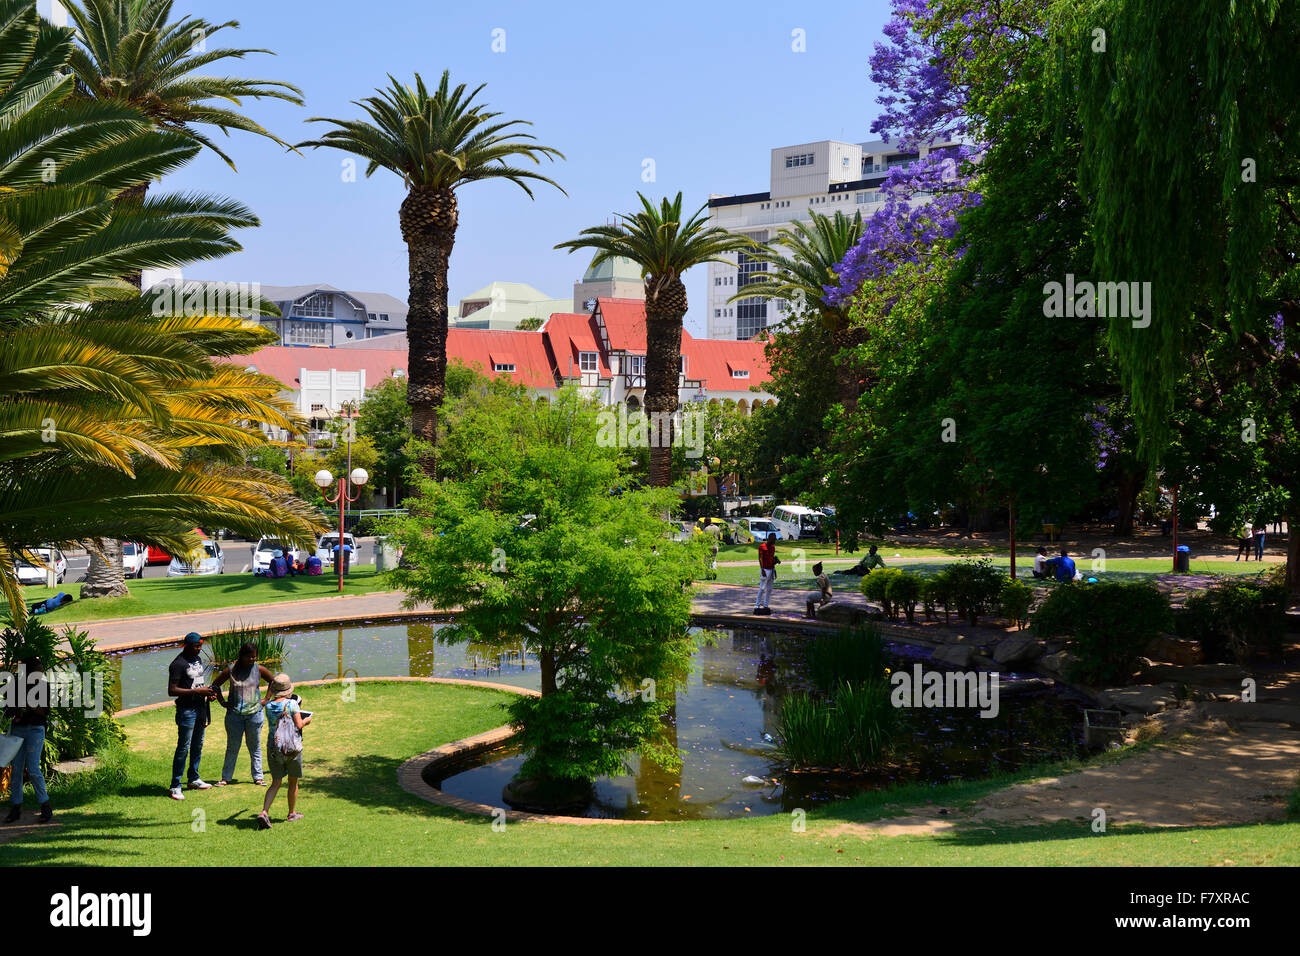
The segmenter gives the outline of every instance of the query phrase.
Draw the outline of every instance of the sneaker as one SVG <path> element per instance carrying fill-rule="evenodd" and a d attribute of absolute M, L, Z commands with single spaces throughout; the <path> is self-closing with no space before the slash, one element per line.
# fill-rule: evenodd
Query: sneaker
<path fill-rule="evenodd" d="M 212 785 L 205 782 L 200 779 L 191 782 L 186 789 L 193 790 L 202 790 L 211 789 Z"/>
<path fill-rule="evenodd" d="M 290 822 L 303 819 L 304 815 L 301 813 L 296 812 L 288 814 L 287 821 Z"/>
<path fill-rule="evenodd" d="M 258 778 L 253 781 L 255 786 L 266 786 L 265 780 L 262 778 Z"/>
<path fill-rule="evenodd" d="M 269 816 L 266 812 L 262 812 L 257 816 L 258 824 L 258 828 L 261 830 L 269 830 L 272 826 Z"/>
<path fill-rule="evenodd" d="M 52 810 L 50 803 L 47 801 L 46 803 L 42 804 L 39 816 L 39 822 L 43 824 L 51 822 L 53 817 Z"/>
<path fill-rule="evenodd" d="M 8 815 L 4 818 L 4 823 L 8 824 L 16 822 L 21 818 L 21 805 L 12 805 Z"/>
<path fill-rule="evenodd" d="M 180 786 L 169 789 L 169 796 L 175 800 L 184 800 L 185 798 L 182 792 Z"/>
<path fill-rule="evenodd" d="M 233 782 L 222 779 L 212 786 L 222 787 L 230 785 Z"/>

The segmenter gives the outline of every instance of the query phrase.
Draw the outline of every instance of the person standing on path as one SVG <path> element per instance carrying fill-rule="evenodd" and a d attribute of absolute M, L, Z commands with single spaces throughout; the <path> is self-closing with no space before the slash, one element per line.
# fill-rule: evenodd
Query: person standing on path
<path fill-rule="evenodd" d="M 258 663 L 256 645 L 251 641 L 245 641 L 241 646 L 237 661 L 220 672 L 213 681 L 212 686 L 222 707 L 226 709 L 225 724 L 227 743 L 222 775 L 216 786 L 225 786 L 231 782 L 238 756 L 241 740 L 245 741 L 250 755 L 252 780 L 258 786 L 264 785 L 262 764 L 261 731 L 265 721 L 263 713 L 259 681 L 265 679 L 268 683 L 275 677 L 268 669 Z M 220 686 L 227 681 L 231 684 L 231 696 L 229 702 L 221 695 Z"/>
<path fill-rule="evenodd" d="M 176 698 L 176 721 L 178 729 L 178 738 L 173 761 L 173 773 L 168 795 L 175 800 L 184 800 L 181 785 L 188 757 L 188 790 L 208 790 L 212 786 L 201 779 L 199 768 L 206 726 L 210 723 L 210 702 L 217 694 L 203 682 L 204 666 L 200 656 L 203 638 L 196 632 L 190 632 L 185 637 L 184 649 L 169 665 L 168 695 Z"/>
<path fill-rule="evenodd" d="M 1239 547 L 1236 560 L 1240 561 L 1243 553 L 1245 553 L 1247 562 L 1250 560 L 1250 555 L 1253 544 L 1253 533 L 1251 524 L 1248 520 L 1244 524 L 1239 537 Z"/>
<path fill-rule="evenodd" d="M 268 729 L 266 749 L 272 780 L 265 797 L 263 810 L 258 817 L 259 829 L 271 829 L 269 812 L 283 780 L 287 776 L 288 823 L 302 819 L 304 814 L 296 812 L 299 779 L 303 776 L 302 751 L 286 755 L 276 743 L 277 729 L 282 720 L 291 719 L 299 732 L 312 721 L 311 715 L 304 715 L 297 701 L 292 699 L 293 685 L 289 675 L 282 673 L 275 676 L 270 683 L 264 703 Z"/>
<path fill-rule="evenodd" d="M 771 613 L 769 605 L 775 578 L 775 565 L 780 562 L 776 555 L 775 543 L 776 533 L 770 533 L 765 541 L 758 546 L 758 551 L 760 571 L 760 582 L 753 614 L 766 615 Z"/>
<path fill-rule="evenodd" d="M 40 808 L 39 822 L 44 823 L 52 822 L 52 811 L 41 767 L 49 709 L 49 687 L 40 658 L 33 653 L 28 653 L 19 660 L 20 683 L 13 685 L 18 692 L 21 706 L 6 707 L 6 715 L 12 720 L 9 734 L 23 739 L 23 745 L 14 756 L 10 768 L 10 812 L 4 820 L 6 824 L 18 822 L 21 816 L 24 793 L 24 767 L 31 779 L 36 801 Z"/>

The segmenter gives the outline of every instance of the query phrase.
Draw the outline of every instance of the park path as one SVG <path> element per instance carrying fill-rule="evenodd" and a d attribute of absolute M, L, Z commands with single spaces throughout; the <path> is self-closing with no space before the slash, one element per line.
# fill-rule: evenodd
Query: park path
<path fill-rule="evenodd" d="M 435 613 L 429 608 L 407 610 L 402 607 L 403 592 L 373 592 L 365 595 L 351 595 L 122 619 L 103 620 L 77 623 L 76 627 L 86 629 L 102 650 L 117 651 L 168 641 L 180 641 L 189 630 L 205 634 L 227 629 L 237 622 L 254 626 L 305 627 L 343 621 L 407 614 L 414 616 Z M 757 587 L 712 584 L 701 587 L 693 606 L 696 613 L 715 615 L 748 615 L 752 610 Z M 772 616 L 755 619 L 803 618 L 807 594 L 801 590 L 788 591 L 774 590 L 771 599 Z M 836 590 L 836 600 L 867 606 L 860 593 Z"/>

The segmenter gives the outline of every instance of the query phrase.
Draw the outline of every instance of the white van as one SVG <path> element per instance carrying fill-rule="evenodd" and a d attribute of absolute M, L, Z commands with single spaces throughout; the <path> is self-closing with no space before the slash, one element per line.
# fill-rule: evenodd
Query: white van
<path fill-rule="evenodd" d="M 819 537 L 821 530 L 821 524 L 825 517 L 824 513 L 799 505 L 783 505 L 775 508 L 770 519 L 772 523 L 780 533 L 782 540 L 794 540 Z"/>

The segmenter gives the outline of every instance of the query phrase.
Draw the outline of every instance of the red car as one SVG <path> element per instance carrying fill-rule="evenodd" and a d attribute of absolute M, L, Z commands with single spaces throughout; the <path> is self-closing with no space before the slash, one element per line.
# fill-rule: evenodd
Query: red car
<path fill-rule="evenodd" d="M 146 565 L 165 564 L 169 564 L 173 556 L 166 552 L 162 549 L 152 545 L 147 547 L 146 552 Z M 192 531 L 201 539 L 206 539 L 208 536 L 200 529 L 196 528 Z"/>

